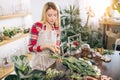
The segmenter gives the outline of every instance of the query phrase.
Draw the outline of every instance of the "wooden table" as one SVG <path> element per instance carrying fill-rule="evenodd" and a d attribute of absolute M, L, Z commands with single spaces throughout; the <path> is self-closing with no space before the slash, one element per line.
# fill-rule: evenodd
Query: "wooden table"
<path fill-rule="evenodd" d="M 107 55 L 111 60 L 111 62 L 106 62 L 100 61 L 103 63 L 99 64 L 98 65 L 99 69 L 100 67 L 101 73 L 102 75 L 106 75 L 110 77 L 114 80 L 120 80 L 120 53 L 119 55 L 120 51 L 115 51 L 114 54 L 108 55 Z M 58 64 L 58 69 L 62 69 L 63 71 L 66 70 L 65 67 L 62 66 L 64 65 Z M 31 57 L 31 55 L 29 54 L 26 55 L 29 57 Z M 13 71 L 13 67 L 11 70 Z M 79 56 L 78 54 L 77 57 Z M 3 75 L 2 74 L 2 76 L 3 76 Z"/>
<path fill-rule="evenodd" d="M 103 63 L 98 66 L 101 70 L 101 73 L 110 77 L 114 79 L 112 80 L 120 80 L 120 51 L 118 52 L 119 51 L 115 51 L 114 53 L 115 54 L 107 55 L 110 59 L 111 57 L 111 62 L 105 63 L 107 62 L 101 62 Z"/>
<path fill-rule="evenodd" d="M 112 53 L 114 54 L 107 55 L 105 55 L 111 59 L 111 61 L 109 62 L 105 62 L 100 59 L 96 59 L 95 61 L 96 63 L 96 67 L 97 65 L 99 69 L 100 67 L 101 73 L 101 75 L 105 75 L 112 78 L 114 80 L 120 80 L 120 51 L 113 51 Z M 74 57 L 79 58 L 80 56 L 80 54 L 76 54 L 75 56 L 74 54 Z M 94 60 L 93 58 L 92 60 Z"/>

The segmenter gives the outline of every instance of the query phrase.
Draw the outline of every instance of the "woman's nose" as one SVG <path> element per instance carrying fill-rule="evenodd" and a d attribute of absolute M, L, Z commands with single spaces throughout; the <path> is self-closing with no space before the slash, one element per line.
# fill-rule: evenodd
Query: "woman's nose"
<path fill-rule="evenodd" d="M 52 16 L 52 20 L 56 19 L 54 18 L 56 17 Z"/>

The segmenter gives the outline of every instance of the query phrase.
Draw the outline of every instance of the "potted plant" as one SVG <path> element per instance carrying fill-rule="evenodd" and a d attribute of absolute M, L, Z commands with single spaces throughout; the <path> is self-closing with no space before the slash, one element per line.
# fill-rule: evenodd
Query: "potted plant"
<path fill-rule="evenodd" d="M 3 34 L 5 39 L 8 40 L 11 38 L 15 38 L 20 36 L 22 32 L 22 29 L 17 27 L 7 28 L 3 27 Z"/>

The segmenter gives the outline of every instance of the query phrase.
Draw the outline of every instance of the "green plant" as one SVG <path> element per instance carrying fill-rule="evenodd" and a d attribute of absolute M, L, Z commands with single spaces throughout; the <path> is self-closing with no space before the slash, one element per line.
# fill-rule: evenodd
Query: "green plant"
<path fill-rule="evenodd" d="M 65 9 L 61 10 L 61 16 L 62 14 L 61 19 L 61 25 L 63 29 L 64 27 L 67 31 L 66 34 L 68 35 L 66 36 L 71 36 L 80 32 L 82 28 L 81 24 L 81 20 L 79 10 L 80 12 L 79 7 L 74 6 L 76 5 L 71 5 L 70 4 L 69 9 Z"/>
<path fill-rule="evenodd" d="M 18 76 L 14 74 L 11 74 L 6 77 L 5 78 L 4 80 L 21 80 Z"/>
<path fill-rule="evenodd" d="M 17 33 L 21 33 L 22 31 L 23 30 L 19 27 L 14 27 L 12 30 Z"/>
<path fill-rule="evenodd" d="M 62 44 L 64 41 L 63 50 L 64 48 L 64 53 L 68 52 L 66 51 L 69 50 L 69 45 L 67 45 L 68 43 L 68 37 L 75 35 L 80 33 L 81 34 L 81 38 L 83 42 L 87 43 L 91 46 L 90 47 L 94 48 L 97 47 L 103 47 L 102 40 L 102 35 L 100 31 L 101 30 L 92 30 L 90 26 L 88 26 L 89 19 L 95 15 L 92 9 L 90 8 L 92 7 L 89 7 L 86 9 L 87 13 L 86 12 L 87 16 L 87 20 L 84 26 L 81 26 L 81 19 L 79 15 L 80 15 L 79 12 L 79 8 L 74 6 L 75 5 L 69 5 L 71 6 L 67 9 L 68 8 L 61 10 L 61 16 L 62 14 L 61 19 L 61 24 L 62 28 L 61 35 L 61 40 Z"/>
<path fill-rule="evenodd" d="M 51 57 L 57 59 L 61 59 L 62 60 L 62 64 L 68 68 L 66 69 L 69 69 L 72 73 L 71 77 L 74 76 L 74 72 L 75 73 L 79 74 L 79 78 L 82 78 L 82 76 L 88 76 L 89 75 L 90 76 L 99 77 L 101 73 L 100 73 L 99 69 L 94 69 L 96 68 L 94 67 L 98 68 L 96 67 L 98 66 L 94 66 L 88 61 L 81 58 L 78 59 L 72 56 L 66 57 L 61 57 L 57 55 L 53 54 L 52 53 Z M 77 78 L 77 75 L 76 76 Z"/>
<path fill-rule="evenodd" d="M 27 56 L 23 55 L 19 55 L 21 56 L 14 55 L 13 57 L 12 55 L 12 60 L 14 64 L 15 68 L 14 67 L 16 74 L 10 75 L 9 75 L 4 79 L 7 80 L 15 80 L 16 77 L 16 80 L 60 80 L 60 78 L 64 76 L 64 73 L 62 71 L 58 71 L 55 69 L 47 69 L 46 71 L 38 70 L 32 70 L 30 66 L 29 67 L 29 62 Z"/>
<path fill-rule="evenodd" d="M 62 44 L 64 42 L 67 44 L 65 45 L 64 43 L 64 47 L 63 45 L 64 48 L 65 46 L 64 51 L 67 51 L 68 47 L 66 47 L 65 48 L 66 45 L 67 46 L 68 41 L 67 40 L 69 36 L 72 36 L 81 32 L 82 31 L 81 20 L 79 11 L 79 7 L 77 7 L 74 5 L 70 5 L 69 8 L 68 8 L 61 10 L 61 16 L 62 14 L 61 19 L 61 24 L 62 28 L 61 35 L 61 40 Z"/>
<path fill-rule="evenodd" d="M 86 9 L 87 13 L 86 12 L 87 16 L 87 20 L 81 32 L 82 41 L 83 41 L 90 45 L 90 47 L 94 48 L 97 47 L 103 47 L 102 41 L 102 37 L 101 39 L 102 35 L 100 31 L 101 30 L 92 30 L 90 25 L 89 27 L 88 24 L 90 18 L 95 16 L 95 15 L 92 9 L 90 8 L 92 7 L 88 7 L 88 9 Z"/>
<path fill-rule="evenodd" d="M 30 29 L 31 28 L 27 28 L 23 30 L 24 34 L 29 33 Z"/>
<path fill-rule="evenodd" d="M 28 62 L 27 56 L 23 55 L 18 56 L 14 55 L 16 56 L 12 56 L 12 60 L 14 63 L 16 71 L 18 74 L 19 76 L 19 72 L 25 75 L 28 74 L 30 74 L 28 73 L 32 71 L 29 65 L 29 60 Z"/>
<path fill-rule="evenodd" d="M 10 29 L 3 27 L 3 32 L 4 36 L 6 36 L 10 37 L 10 38 L 16 34 L 16 32 L 15 32 L 11 29 Z"/>
<path fill-rule="evenodd" d="M 10 38 L 17 34 L 17 33 L 21 33 L 22 32 L 21 28 L 18 27 L 8 28 L 3 27 L 3 32 L 4 36 L 8 36 Z"/>
<path fill-rule="evenodd" d="M 101 32 L 99 30 L 95 30 L 87 29 L 87 26 L 84 30 L 83 28 L 83 32 L 81 32 L 82 37 L 81 35 L 82 38 L 81 38 L 83 42 L 84 42 L 90 45 L 90 47 L 94 48 L 97 47 L 103 47 L 102 38 L 101 39 L 102 35 Z"/>

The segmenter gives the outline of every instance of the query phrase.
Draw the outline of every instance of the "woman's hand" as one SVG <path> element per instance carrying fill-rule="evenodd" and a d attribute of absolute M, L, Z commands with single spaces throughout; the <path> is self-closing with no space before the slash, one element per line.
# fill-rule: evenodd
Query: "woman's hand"
<path fill-rule="evenodd" d="M 55 49 L 53 45 L 51 45 L 47 48 L 50 50 L 54 53 L 55 53 Z"/>
<path fill-rule="evenodd" d="M 56 45 L 50 44 L 45 45 L 41 46 L 42 51 L 43 50 L 48 49 L 52 51 L 53 53 L 58 54 L 58 50 L 59 51 Z"/>
<path fill-rule="evenodd" d="M 51 44 L 51 45 L 48 46 L 48 49 L 52 51 L 54 53 L 58 54 L 58 50 L 56 45 Z"/>

